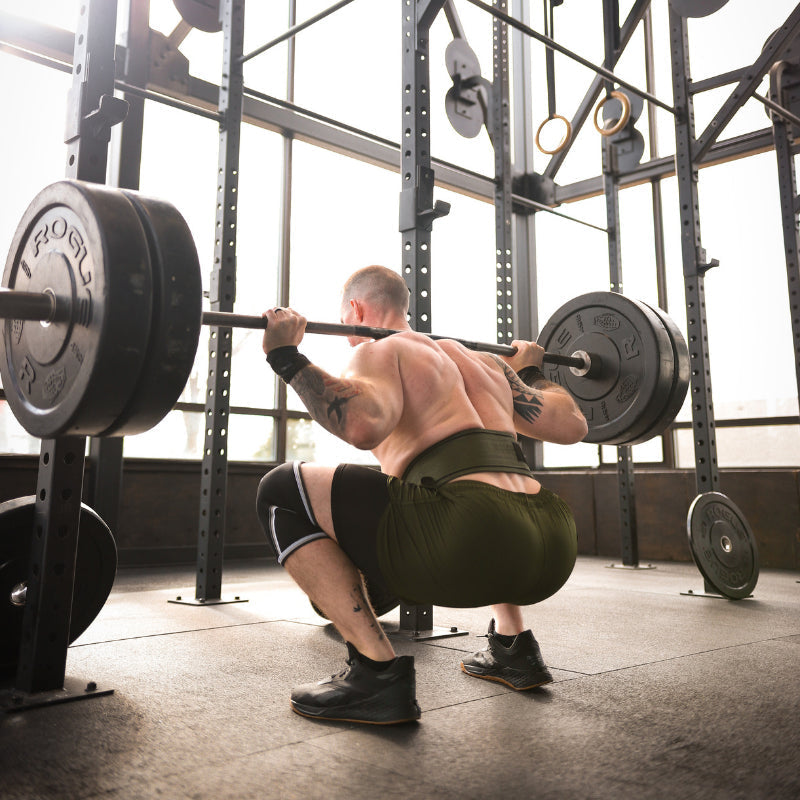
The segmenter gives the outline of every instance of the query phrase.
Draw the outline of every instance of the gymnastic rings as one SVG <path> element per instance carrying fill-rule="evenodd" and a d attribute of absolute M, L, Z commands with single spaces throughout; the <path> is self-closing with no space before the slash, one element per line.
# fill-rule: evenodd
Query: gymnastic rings
<path fill-rule="evenodd" d="M 571 138 L 572 134 L 572 127 L 570 122 L 563 116 L 559 114 L 553 114 L 543 121 L 540 125 L 536 133 L 535 139 L 535 143 L 537 147 L 542 153 L 550 155 L 558 153 L 567 145 Z M 565 126 L 565 132 L 563 137 L 554 149 L 546 149 L 540 142 L 540 135 L 544 127 L 553 120 L 559 120 L 563 122 Z"/>
<path fill-rule="evenodd" d="M 631 106 L 629 98 L 624 92 L 618 91 L 612 91 L 597 105 L 594 116 L 594 125 L 596 130 L 603 136 L 608 137 L 613 135 L 620 131 L 628 123 L 631 113 Z M 604 106 L 611 99 L 616 99 L 622 104 L 622 113 L 619 119 L 613 126 L 609 127 L 601 126 L 598 122 L 598 116 Z"/>

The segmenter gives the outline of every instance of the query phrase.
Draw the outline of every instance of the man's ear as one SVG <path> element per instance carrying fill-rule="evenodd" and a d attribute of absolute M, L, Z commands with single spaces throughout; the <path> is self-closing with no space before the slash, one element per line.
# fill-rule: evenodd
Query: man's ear
<path fill-rule="evenodd" d="M 360 303 L 355 299 L 351 298 L 349 302 L 358 323 L 362 322 L 364 318 L 364 312 L 362 307 Z"/>

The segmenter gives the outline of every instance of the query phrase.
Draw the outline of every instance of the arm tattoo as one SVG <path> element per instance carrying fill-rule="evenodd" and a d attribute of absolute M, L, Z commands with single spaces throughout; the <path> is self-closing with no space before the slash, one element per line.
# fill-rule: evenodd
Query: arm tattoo
<path fill-rule="evenodd" d="M 303 401 L 312 417 L 316 421 L 330 432 L 341 436 L 345 428 L 347 413 L 347 404 L 362 393 L 354 382 L 331 377 L 318 367 L 312 364 L 299 371 L 291 381 L 291 385 Z"/>
<path fill-rule="evenodd" d="M 521 418 L 530 423 L 536 422 L 542 411 L 542 395 L 540 390 L 527 385 L 522 381 L 514 370 L 499 357 L 492 355 L 496 362 L 501 366 L 511 388 L 514 410 Z"/>

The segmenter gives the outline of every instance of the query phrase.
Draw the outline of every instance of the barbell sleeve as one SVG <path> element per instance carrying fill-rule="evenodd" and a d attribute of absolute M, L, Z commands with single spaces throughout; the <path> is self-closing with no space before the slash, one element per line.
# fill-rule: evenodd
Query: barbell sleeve
<path fill-rule="evenodd" d="M 49 322 L 57 319 L 59 304 L 57 298 L 50 292 L 37 293 L 3 289 L 0 293 L 0 319 L 12 319 Z M 306 332 L 316 334 L 380 339 L 396 334 L 398 330 L 365 326 L 315 322 L 311 321 L 306 324 Z M 263 330 L 268 326 L 265 317 L 224 312 L 207 311 L 202 314 L 202 325 Z M 510 345 L 481 342 L 434 334 L 425 334 L 435 340 L 451 339 L 460 343 L 469 349 L 504 356 L 513 356 L 518 350 Z M 582 369 L 587 366 L 585 358 L 545 352 L 543 359 L 545 363 Z"/>
<path fill-rule="evenodd" d="M 0 289 L 0 319 L 8 318 L 21 320 L 42 321 L 52 321 L 55 315 L 56 303 L 55 295 L 51 293 L 24 292 L 7 289 Z"/>

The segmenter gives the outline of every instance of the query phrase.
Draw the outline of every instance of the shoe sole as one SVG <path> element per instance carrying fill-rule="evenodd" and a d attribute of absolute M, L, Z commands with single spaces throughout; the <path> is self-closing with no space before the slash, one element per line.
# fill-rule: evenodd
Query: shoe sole
<path fill-rule="evenodd" d="M 499 676 L 482 673 L 468 670 L 465 665 L 461 663 L 461 671 L 470 676 L 500 683 L 516 691 L 525 691 L 537 688 L 553 682 L 553 677 L 548 677 L 537 682 L 522 686 L 518 686 L 507 680 Z"/>
<path fill-rule="evenodd" d="M 389 725 L 400 724 L 419 720 L 421 716 L 420 708 L 410 709 L 405 713 L 409 716 L 402 716 L 398 718 L 389 720 L 375 720 L 342 716 L 330 716 L 329 713 L 338 713 L 334 710 L 325 709 L 321 710 L 295 703 L 294 701 L 290 701 L 290 706 L 292 710 L 299 715 L 308 718 L 317 720 L 346 722 L 375 725 Z"/>

